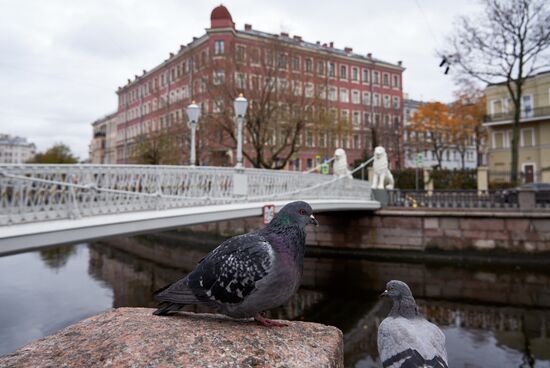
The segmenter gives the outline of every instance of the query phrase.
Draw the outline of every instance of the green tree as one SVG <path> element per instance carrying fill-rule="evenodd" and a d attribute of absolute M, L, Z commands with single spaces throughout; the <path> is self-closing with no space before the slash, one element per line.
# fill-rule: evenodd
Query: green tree
<path fill-rule="evenodd" d="M 49 164 L 71 164 L 78 163 L 79 160 L 78 157 L 74 156 L 70 148 L 66 145 L 62 143 L 56 143 L 55 145 L 48 149 L 44 152 L 37 153 L 34 158 L 28 161 L 28 163 Z"/>

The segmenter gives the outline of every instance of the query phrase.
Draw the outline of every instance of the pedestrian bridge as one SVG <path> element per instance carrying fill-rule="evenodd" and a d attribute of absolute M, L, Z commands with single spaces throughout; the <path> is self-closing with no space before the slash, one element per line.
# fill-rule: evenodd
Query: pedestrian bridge
<path fill-rule="evenodd" d="M 308 201 L 316 212 L 378 209 L 381 205 L 371 197 L 371 187 L 367 181 L 310 173 L 253 169 L 210 167 L 115 165 L 4 165 L 0 166 L 0 255 L 53 245 L 120 235 L 128 235 L 163 230 L 188 225 L 261 215 L 264 205 L 273 204 L 278 209 L 287 202 L 298 199 Z M 370 160 L 353 170 L 362 169 Z"/>

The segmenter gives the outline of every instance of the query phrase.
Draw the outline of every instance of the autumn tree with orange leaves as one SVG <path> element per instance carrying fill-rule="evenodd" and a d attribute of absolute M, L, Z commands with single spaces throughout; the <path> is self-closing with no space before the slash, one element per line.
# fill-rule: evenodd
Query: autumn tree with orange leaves
<path fill-rule="evenodd" d="M 441 102 L 429 102 L 420 106 L 418 110 L 412 117 L 410 124 L 407 128 L 409 140 L 409 146 L 415 148 L 417 153 L 426 150 L 430 150 L 438 163 L 437 167 L 441 167 L 444 153 L 452 144 L 451 136 L 453 129 L 454 122 L 450 114 L 449 107 Z"/>

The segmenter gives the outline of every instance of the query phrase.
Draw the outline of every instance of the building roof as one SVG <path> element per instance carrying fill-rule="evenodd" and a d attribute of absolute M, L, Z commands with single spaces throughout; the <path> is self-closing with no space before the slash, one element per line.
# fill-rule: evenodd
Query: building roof
<path fill-rule="evenodd" d="M 26 138 L 17 136 L 11 136 L 7 134 L 0 134 L 0 145 L 11 145 L 30 146 L 34 146 L 34 143 L 29 143 Z"/>
<path fill-rule="evenodd" d="M 111 119 L 116 118 L 117 114 L 117 111 L 115 111 L 100 118 L 93 122 L 91 125 L 94 126 L 101 124 Z"/>
<path fill-rule="evenodd" d="M 369 62 L 394 68 L 404 71 L 405 67 L 402 66 L 402 62 L 392 63 L 379 59 L 373 57 L 371 53 L 364 55 L 352 52 L 351 48 L 340 49 L 333 47 L 332 41 L 329 45 L 318 42 L 315 43 L 302 40 L 300 36 L 289 37 L 287 33 L 281 35 L 255 30 L 251 28 L 245 27 L 245 30 L 236 30 L 237 34 L 282 41 L 292 45 L 299 46 L 318 52 L 323 52 L 337 56 L 353 58 L 363 62 Z M 188 49 L 200 43 L 209 36 L 207 33 L 199 37 L 194 37 L 192 42 L 187 45 L 187 47 L 181 46 L 177 54 L 170 53 L 170 57 L 149 71 L 144 70 L 141 76 L 136 75 L 134 80 L 129 79 L 127 84 L 118 88 L 117 94 L 127 89 L 145 77 L 157 71 L 169 63 L 171 59 L 176 57 Z M 234 28 L 234 23 L 231 15 L 227 8 L 221 4 L 211 11 L 211 25 L 213 28 L 224 27 L 230 27 Z"/>

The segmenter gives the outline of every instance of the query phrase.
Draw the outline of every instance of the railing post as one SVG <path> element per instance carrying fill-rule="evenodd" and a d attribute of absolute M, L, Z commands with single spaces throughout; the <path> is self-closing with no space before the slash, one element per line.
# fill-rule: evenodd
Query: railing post
<path fill-rule="evenodd" d="M 433 193 L 434 186 L 432 177 L 431 176 L 432 169 L 430 168 L 424 168 L 423 171 L 424 188 L 427 192 L 427 193 L 430 197 Z"/>
<path fill-rule="evenodd" d="M 76 219 L 81 218 L 81 216 L 78 205 L 75 188 L 73 185 L 69 185 L 68 188 L 67 208 L 68 214 L 68 218 L 72 219 Z M 72 184 L 76 184 L 74 174 L 71 174 L 68 178 L 68 183 Z"/>
<path fill-rule="evenodd" d="M 483 195 L 487 193 L 488 191 L 488 167 L 481 167 L 481 166 L 477 168 L 477 185 L 478 195 Z"/>
<path fill-rule="evenodd" d="M 234 173 L 233 176 L 233 195 L 236 196 L 248 196 L 248 178 L 243 168 L 236 168 Z"/>
<path fill-rule="evenodd" d="M 531 211 L 535 209 L 536 207 L 536 200 L 535 196 L 536 192 L 534 190 L 528 189 L 523 189 L 518 191 L 518 204 L 521 211 Z"/>

